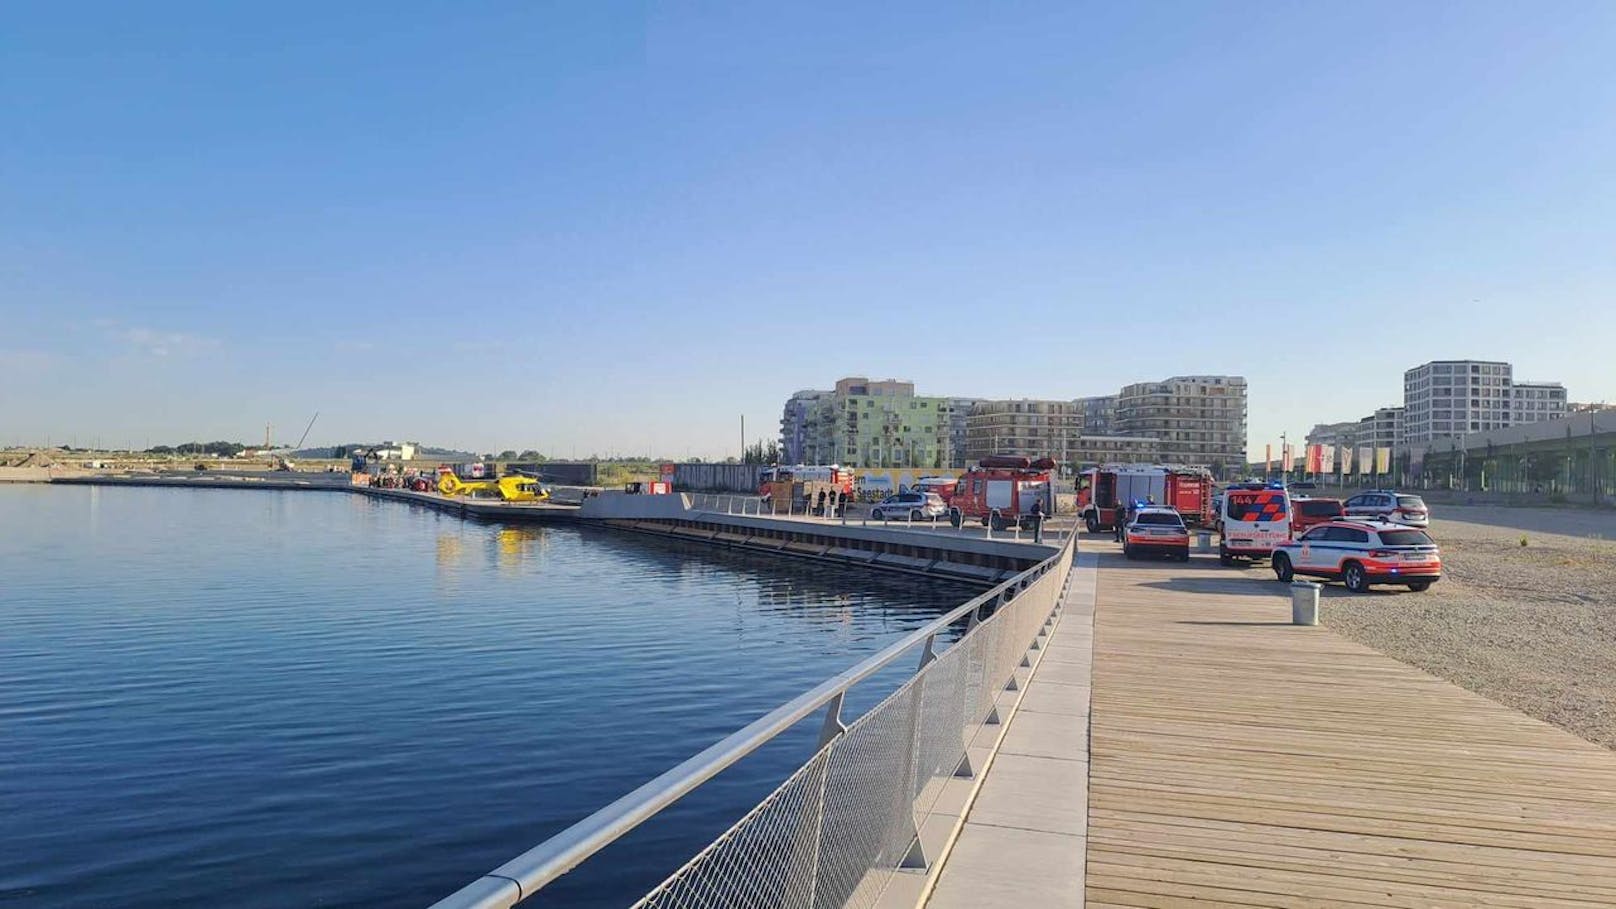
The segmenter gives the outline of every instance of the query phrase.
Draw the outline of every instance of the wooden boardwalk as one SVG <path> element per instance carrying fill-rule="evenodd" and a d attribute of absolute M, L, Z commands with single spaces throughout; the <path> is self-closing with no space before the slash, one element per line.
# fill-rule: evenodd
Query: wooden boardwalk
<path fill-rule="evenodd" d="M 1616 754 L 1331 633 L 1327 627 L 1290 627 L 1287 591 L 1265 571 L 1239 572 L 1200 558 L 1188 564 L 1133 562 L 1102 554 L 1094 637 L 1086 886 L 1088 906 L 1453 907 L 1616 906 Z"/>

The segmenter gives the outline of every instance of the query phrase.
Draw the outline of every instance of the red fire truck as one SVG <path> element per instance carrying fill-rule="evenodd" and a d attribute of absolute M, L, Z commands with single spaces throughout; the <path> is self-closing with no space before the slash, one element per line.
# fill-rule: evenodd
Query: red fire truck
<path fill-rule="evenodd" d="M 954 495 L 959 483 L 959 478 L 943 476 L 920 477 L 914 484 L 913 491 L 936 493 L 942 498 L 945 504 L 951 504 Z"/>
<path fill-rule="evenodd" d="M 1031 514 L 1034 502 L 1042 501 L 1045 517 L 1054 514 L 1054 499 L 1051 478 L 1056 462 L 1047 458 L 1035 460 L 1018 457 L 992 457 L 982 459 L 976 467 L 969 468 L 958 480 L 950 502 L 950 521 L 957 528 L 967 519 L 974 519 L 999 531 L 1014 524 L 1027 530 L 1032 526 Z"/>
<path fill-rule="evenodd" d="M 853 499 L 856 480 L 853 470 L 836 465 L 797 465 L 793 466 L 778 466 L 766 468 L 761 473 L 758 494 L 765 499 L 770 498 L 777 483 L 789 497 L 795 483 L 814 483 L 829 484 L 840 489 L 844 499 Z"/>
<path fill-rule="evenodd" d="M 1104 465 L 1086 471 L 1081 475 L 1077 497 L 1078 511 L 1090 533 L 1114 527 L 1119 509 L 1137 502 L 1151 502 L 1176 509 L 1189 526 L 1209 526 L 1214 520 L 1212 501 L 1213 479 L 1205 468 L 1156 465 Z"/>

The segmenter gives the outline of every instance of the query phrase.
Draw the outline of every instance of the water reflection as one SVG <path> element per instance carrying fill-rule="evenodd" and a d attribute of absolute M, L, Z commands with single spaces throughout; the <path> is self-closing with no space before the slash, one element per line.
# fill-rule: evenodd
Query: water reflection
<path fill-rule="evenodd" d="M 32 905 L 161 907 L 214 905 L 221 869 L 232 879 L 234 907 L 426 905 L 969 597 L 971 589 L 876 572 L 600 530 L 469 523 L 425 509 L 332 494 L 150 489 L 0 489 L 0 525 L 28 531 L 0 537 L 0 827 L 21 832 L 0 849 L 0 892 Z M 805 725 L 693 796 L 665 821 L 645 828 L 659 845 L 568 876 L 556 905 L 623 906 L 735 820 L 811 753 L 816 732 Z M 880 675 L 849 699 L 853 714 L 883 695 Z M 87 525 L 115 531 L 82 546 Z"/>

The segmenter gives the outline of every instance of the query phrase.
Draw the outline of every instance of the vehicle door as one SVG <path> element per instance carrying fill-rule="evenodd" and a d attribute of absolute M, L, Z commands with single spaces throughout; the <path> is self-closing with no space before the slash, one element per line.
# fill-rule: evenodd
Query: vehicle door
<path fill-rule="evenodd" d="M 1315 527 L 1305 532 L 1297 541 L 1299 548 L 1287 551 L 1294 560 L 1293 565 L 1297 570 L 1316 570 L 1327 559 L 1331 551 L 1326 544 L 1326 534 L 1332 527 Z"/>
<path fill-rule="evenodd" d="M 1344 562 L 1349 559 L 1361 555 L 1368 541 L 1368 533 L 1362 529 L 1334 526 L 1326 528 L 1325 543 L 1320 549 L 1321 554 L 1318 566 L 1322 571 L 1339 572 Z"/>
<path fill-rule="evenodd" d="M 1111 508 L 1117 506 L 1115 475 L 1107 472 L 1102 472 L 1097 474 L 1093 487 L 1091 501 L 1098 508 Z"/>

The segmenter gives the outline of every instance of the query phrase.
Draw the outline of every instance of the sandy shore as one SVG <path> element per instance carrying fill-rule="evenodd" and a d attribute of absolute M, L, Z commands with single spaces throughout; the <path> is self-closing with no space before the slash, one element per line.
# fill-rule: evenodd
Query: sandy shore
<path fill-rule="evenodd" d="M 1348 637 L 1607 747 L 1616 748 L 1616 513 L 1566 510 L 1489 507 L 1433 506 L 1432 534 L 1442 546 L 1447 577 L 1425 594 L 1391 590 L 1355 597 L 1333 584 L 1325 589 L 1324 622 Z"/>

